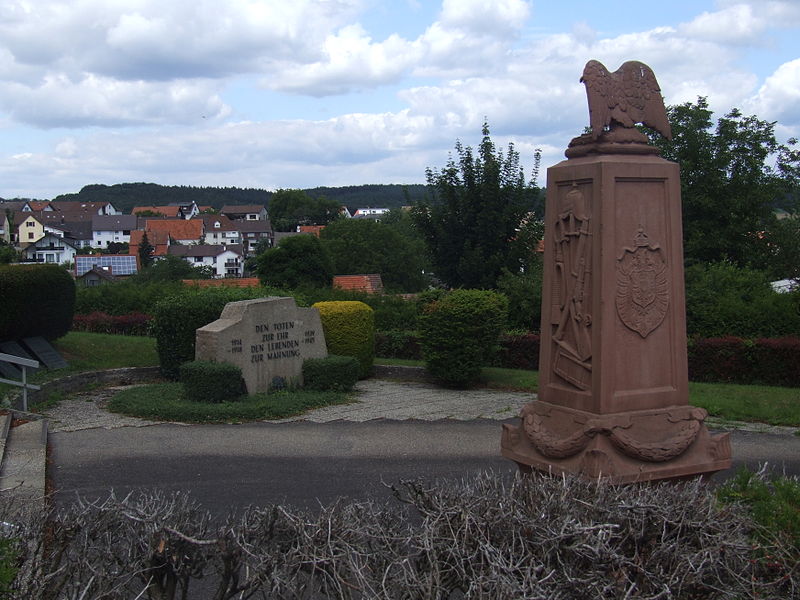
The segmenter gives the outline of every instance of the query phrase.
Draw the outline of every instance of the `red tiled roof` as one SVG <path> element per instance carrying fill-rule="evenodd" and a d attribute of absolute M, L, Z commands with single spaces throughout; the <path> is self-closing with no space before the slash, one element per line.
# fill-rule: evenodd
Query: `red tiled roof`
<path fill-rule="evenodd" d="M 173 240 L 199 240 L 203 232 L 203 220 L 165 219 L 167 220 L 146 220 L 145 230 L 149 231 L 167 233 Z"/>
<path fill-rule="evenodd" d="M 138 214 L 144 212 L 150 212 L 162 214 L 166 217 L 178 217 L 180 214 L 181 206 L 139 206 L 133 208 L 131 214 Z"/>
<path fill-rule="evenodd" d="M 371 293 L 383 293 L 383 286 L 380 274 L 365 274 L 363 275 L 346 275 L 334 276 L 333 281 L 333 287 L 338 289 L 360 291 Z"/>
<path fill-rule="evenodd" d="M 169 241 L 167 233 L 156 231 L 148 231 L 147 234 L 149 244 L 154 247 L 154 251 L 153 256 L 164 256 L 168 254 Z M 129 248 L 130 253 L 138 256 L 139 248 L 142 238 L 145 232 L 141 230 L 132 230 L 130 235 Z"/>
<path fill-rule="evenodd" d="M 218 287 L 222 286 L 227 287 L 258 287 L 261 281 L 257 278 L 223 278 L 221 279 L 212 279 L 184 280 L 181 281 L 186 285 L 190 285 L 203 288 L 208 287 Z"/>
<path fill-rule="evenodd" d="M 313 234 L 319 237 L 321 231 L 325 228 L 324 224 L 323 226 L 300 225 L 299 228 L 299 233 Z"/>

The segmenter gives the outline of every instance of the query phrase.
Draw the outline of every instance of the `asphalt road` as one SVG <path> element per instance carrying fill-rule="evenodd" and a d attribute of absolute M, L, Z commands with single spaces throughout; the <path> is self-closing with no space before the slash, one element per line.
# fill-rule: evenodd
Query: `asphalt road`
<path fill-rule="evenodd" d="M 383 500 L 392 495 L 385 485 L 414 477 L 429 480 L 457 479 L 490 469 L 511 477 L 517 465 L 499 455 L 501 422 L 493 420 L 396 421 L 380 420 L 359 423 L 350 422 L 219 425 L 188 426 L 175 424 L 51 433 L 50 477 L 58 505 L 69 503 L 78 494 L 86 498 L 106 497 L 111 489 L 121 494 L 137 488 L 188 491 L 214 514 L 224 514 L 232 508 L 277 503 L 312 509 L 340 498 Z M 754 469 L 766 461 L 773 469 L 800 476 L 800 437 L 742 432 L 733 432 L 734 468 L 714 476 L 714 482 L 726 479 L 742 464 Z"/>

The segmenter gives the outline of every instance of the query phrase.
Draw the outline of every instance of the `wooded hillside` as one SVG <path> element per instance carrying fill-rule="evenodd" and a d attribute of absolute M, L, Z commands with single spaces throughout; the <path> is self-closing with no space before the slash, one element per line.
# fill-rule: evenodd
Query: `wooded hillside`
<path fill-rule="evenodd" d="M 200 206 L 211 206 L 218 209 L 227 204 L 245 204 L 268 205 L 273 192 L 261 189 L 226 187 L 165 186 L 152 183 L 124 183 L 112 185 L 93 184 L 83 187 L 78 193 L 60 195 L 52 199 L 58 201 L 109 201 L 118 209 L 128 214 L 134 206 L 162 205 L 195 201 Z M 425 192 L 426 186 L 422 184 L 401 185 L 397 184 L 372 184 L 368 185 L 337 187 L 319 187 L 302 190 L 313 197 L 324 196 L 350 208 L 369 207 L 383 207 L 392 208 L 410 204 L 422 198 Z"/>

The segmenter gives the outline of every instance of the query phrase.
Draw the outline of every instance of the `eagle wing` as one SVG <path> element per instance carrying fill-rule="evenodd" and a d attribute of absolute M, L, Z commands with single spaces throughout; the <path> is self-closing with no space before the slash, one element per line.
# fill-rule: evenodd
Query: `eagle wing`
<path fill-rule="evenodd" d="M 667 139 L 671 139 L 671 129 L 667 116 L 660 88 L 652 69 L 645 64 L 638 61 L 627 61 L 613 74 L 619 87 L 618 95 L 619 107 L 623 114 L 613 114 L 614 119 L 627 127 L 632 127 L 637 123 L 641 123 L 659 132 Z"/>
<path fill-rule="evenodd" d="M 612 76 L 603 64 L 595 60 L 590 60 L 585 67 L 580 81 L 585 84 L 589 108 L 592 139 L 596 139 L 610 123 L 612 110 L 617 104 L 614 81 Z"/>

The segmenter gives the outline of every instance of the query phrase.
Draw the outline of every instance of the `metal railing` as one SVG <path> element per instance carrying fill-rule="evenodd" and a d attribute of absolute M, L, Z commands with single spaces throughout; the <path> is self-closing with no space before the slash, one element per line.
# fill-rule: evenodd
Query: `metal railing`
<path fill-rule="evenodd" d="M 0 361 L 12 363 L 20 366 L 21 370 L 22 382 L 18 381 L 0 378 L 0 383 L 5 383 L 16 386 L 22 387 L 23 407 L 23 411 L 27 412 L 28 408 L 27 401 L 27 390 L 32 390 L 37 391 L 41 389 L 40 386 L 27 383 L 27 367 L 35 368 L 39 368 L 39 362 L 35 360 L 20 357 L 3 353 L 0 353 Z"/>

